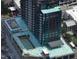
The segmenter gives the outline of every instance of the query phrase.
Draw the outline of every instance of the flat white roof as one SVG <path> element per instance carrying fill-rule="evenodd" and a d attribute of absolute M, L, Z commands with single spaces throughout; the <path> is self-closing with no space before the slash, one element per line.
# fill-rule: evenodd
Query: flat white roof
<path fill-rule="evenodd" d="M 9 7 L 8 9 L 12 10 L 10 11 L 15 11 L 16 10 L 15 7 Z"/>
<path fill-rule="evenodd" d="M 43 50 L 44 54 L 49 54 L 48 51 L 48 49 L 44 48 Z"/>
<path fill-rule="evenodd" d="M 20 8 L 20 0 L 14 0 L 14 1 L 19 8 Z"/>
<path fill-rule="evenodd" d="M 44 14 L 55 12 L 62 10 L 60 8 L 60 6 L 56 6 L 56 7 L 48 9 L 44 9 L 40 11 Z"/>
<path fill-rule="evenodd" d="M 66 14 L 67 13 L 73 17 L 73 19 L 77 21 L 77 6 L 74 6 L 72 9 L 66 10 Z"/>
<path fill-rule="evenodd" d="M 67 27 L 70 27 L 76 25 L 76 22 L 73 20 L 68 20 L 63 22 L 65 23 Z"/>

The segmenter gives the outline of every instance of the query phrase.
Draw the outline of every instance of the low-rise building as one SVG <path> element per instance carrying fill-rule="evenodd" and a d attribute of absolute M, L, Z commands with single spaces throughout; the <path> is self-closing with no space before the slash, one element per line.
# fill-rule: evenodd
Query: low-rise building
<path fill-rule="evenodd" d="M 22 8 L 20 6 L 20 0 L 14 0 L 15 7 L 18 9 Z"/>
<path fill-rule="evenodd" d="M 66 20 L 70 20 L 68 19 L 75 20 L 77 23 L 78 18 L 77 20 L 77 6 L 73 6 L 73 8 L 66 10 L 63 12 L 63 18 Z"/>
<path fill-rule="evenodd" d="M 62 5 L 66 4 L 70 4 L 75 3 L 75 5 L 77 1 L 75 0 L 60 0 L 60 4 Z"/>
<path fill-rule="evenodd" d="M 65 20 L 67 21 L 63 21 L 63 25 L 64 29 L 68 32 L 69 31 L 74 32 L 72 33 L 77 34 L 77 24 L 75 20 Z"/>

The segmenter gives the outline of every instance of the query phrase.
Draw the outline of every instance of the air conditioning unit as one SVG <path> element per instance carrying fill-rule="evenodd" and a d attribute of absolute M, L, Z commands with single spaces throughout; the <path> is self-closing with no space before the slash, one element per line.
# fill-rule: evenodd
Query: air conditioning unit
<path fill-rule="evenodd" d="M 49 55 L 49 53 L 47 49 L 45 47 L 42 51 L 43 55 Z"/>

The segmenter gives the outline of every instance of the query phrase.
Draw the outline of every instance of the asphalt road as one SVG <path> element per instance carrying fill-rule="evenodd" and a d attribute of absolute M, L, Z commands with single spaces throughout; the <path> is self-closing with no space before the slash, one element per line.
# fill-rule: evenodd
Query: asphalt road
<path fill-rule="evenodd" d="M 15 48 L 12 44 L 10 40 L 8 38 L 7 36 L 6 40 L 7 44 L 9 47 L 9 48 L 12 52 L 12 54 L 9 54 L 13 56 L 12 59 L 21 59 L 19 55 L 15 49 Z"/>

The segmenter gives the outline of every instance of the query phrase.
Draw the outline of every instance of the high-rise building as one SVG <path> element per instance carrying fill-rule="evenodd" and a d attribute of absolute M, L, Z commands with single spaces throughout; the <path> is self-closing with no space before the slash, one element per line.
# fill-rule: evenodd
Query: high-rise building
<path fill-rule="evenodd" d="M 33 33 L 38 40 L 39 40 L 42 45 L 44 44 L 48 44 L 46 43 L 52 41 L 60 40 L 60 36 L 61 30 L 60 32 L 61 26 L 61 10 L 59 6 L 58 7 L 59 3 L 59 0 L 21 0 L 21 4 L 22 18 L 24 18 L 27 23 L 27 24 L 29 28 Z"/>
<path fill-rule="evenodd" d="M 13 18 L 4 20 L 2 24 L 3 24 L 3 29 L 5 30 L 3 30 L 5 33 L 6 38 L 7 42 L 9 39 L 10 41 L 14 47 L 14 49 L 17 51 L 15 52 L 19 54 L 16 55 L 15 53 L 16 56 L 19 55 L 19 57 L 24 57 L 20 59 L 32 59 L 30 58 L 35 59 L 70 59 L 68 58 L 72 59 L 74 55 L 74 53 L 71 47 L 68 45 L 67 44 L 63 38 L 62 39 L 61 32 L 61 10 L 59 5 L 58 7 L 59 0 L 21 0 L 21 10 L 22 16 L 23 17 L 19 16 Z M 6 44 L 10 45 L 9 43 Z M 60 37 L 61 35 L 61 39 Z M 17 57 L 16 59 L 18 59 Z M 12 47 L 11 48 L 12 50 Z M 33 57 L 35 58 L 32 58 Z"/>
<path fill-rule="evenodd" d="M 5 35 L 5 38 L 8 46 L 13 52 L 15 59 L 70 59 L 74 58 L 74 53 L 71 47 L 68 45 L 67 44 L 62 37 L 60 40 L 62 41 L 56 40 L 58 41 L 53 41 L 52 43 L 52 41 L 48 43 L 50 46 L 46 45 L 46 46 L 40 44 L 39 42 L 35 37 L 28 29 L 26 24 L 24 20 L 23 22 L 23 18 L 22 20 L 21 17 L 16 17 L 14 18 L 3 20 L 2 24 L 3 26 L 3 33 L 4 31 L 3 35 Z M 55 47 L 56 48 L 49 48 L 51 47 Z M 63 44 L 60 46 L 60 45 L 62 42 Z M 59 46 L 61 47 L 56 47 L 58 46 Z"/>

